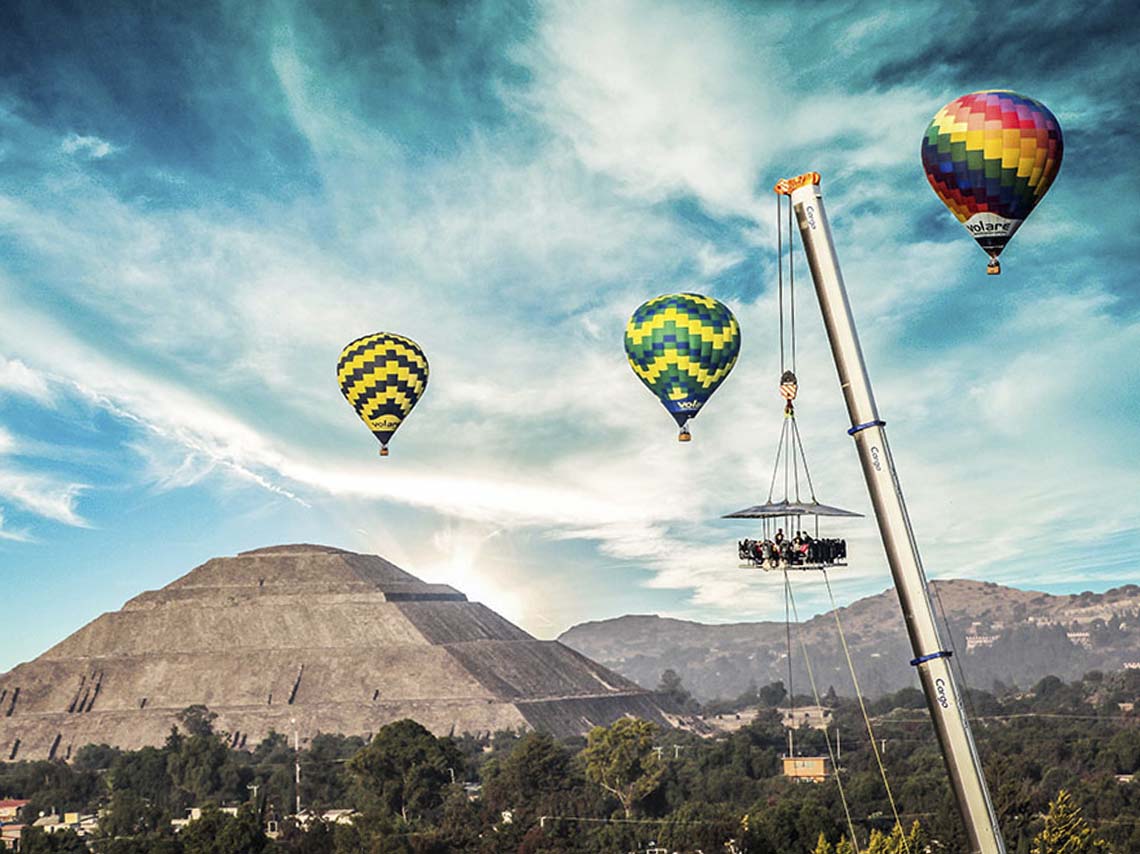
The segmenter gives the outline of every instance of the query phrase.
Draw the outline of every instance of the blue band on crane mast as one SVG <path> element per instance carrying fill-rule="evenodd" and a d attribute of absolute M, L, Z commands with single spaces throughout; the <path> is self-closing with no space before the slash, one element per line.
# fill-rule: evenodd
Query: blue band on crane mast
<path fill-rule="evenodd" d="M 876 420 L 857 425 L 847 430 L 848 435 L 853 436 L 857 433 L 865 429 L 878 426 L 885 426 L 886 422 L 882 420 Z"/>
<path fill-rule="evenodd" d="M 910 666 L 917 666 L 926 662 L 939 658 L 947 658 L 953 655 L 953 651 L 939 651 L 915 658 L 910 661 Z"/>

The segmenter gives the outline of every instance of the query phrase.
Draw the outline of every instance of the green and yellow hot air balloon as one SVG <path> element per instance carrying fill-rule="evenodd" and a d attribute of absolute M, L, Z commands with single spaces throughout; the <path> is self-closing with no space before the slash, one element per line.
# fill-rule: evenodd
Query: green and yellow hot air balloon
<path fill-rule="evenodd" d="M 357 338 L 344 348 L 338 361 L 337 374 L 342 393 L 381 444 L 380 456 L 388 456 L 388 441 L 423 394 L 428 378 L 428 362 L 421 348 L 412 340 L 396 334 L 380 332 Z"/>
<path fill-rule="evenodd" d="M 713 298 L 693 293 L 661 295 L 642 304 L 629 319 L 625 334 L 625 349 L 634 372 L 674 418 L 681 429 L 679 441 L 687 441 L 691 438 L 686 425 L 698 412 L 731 371 L 738 357 L 740 345 L 739 325 L 729 308 Z"/>

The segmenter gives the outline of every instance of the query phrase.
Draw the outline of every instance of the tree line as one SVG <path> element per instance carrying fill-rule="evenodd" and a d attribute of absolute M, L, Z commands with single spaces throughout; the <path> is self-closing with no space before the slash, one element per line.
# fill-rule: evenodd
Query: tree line
<path fill-rule="evenodd" d="M 775 683 L 755 692 L 762 708 L 746 726 L 714 737 L 658 728 L 650 722 L 626 718 L 563 742 L 541 733 L 501 732 L 488 736 L 436 737 L 411 719 L 386 725 L 372 739 L 317 733 L 298 754 L 283 734 L 273 733 L 251 750 L 233 750 L 204 706 L 185 710 L 163 745 L 129 752 L 99 744 L 80 748 L 70 764 L 57 761 L 0 763 L 0 797 L 29 798 L 27 813 L 99 812 L 98 836 L 84 841 L 70 832 L 27 832 L 24 852 L 93 850 L 110 854 L 257 854 L 263 851 L 503 854 L 594 854 L 648 850 L 650 843 L 672 852 L 751 852 L 755 854 L 846 854 L 855 850 L 877 854 L 967 849 L 921 692 L 907 688 L 872 704 L 874 734 L 900 814 L 896 823 L 858 706 L 831 694 L 834 725 L 828 733 L 803 728 L 795 734 L 796 754 L 824 756 L 838 747 L 847 811 L 835 783 L 798 783 L 781 775 L 788 740 L 776 705 L 789 701 L 782 685 Z M 1027 692 L 969 692 L 967 699 L 988 781 L 1011 854 L 1140 850 L 1140 784 L 1125 778 L 1140 769 L 1140 719 L 1125 708 L 1140 695 L 1140 674 L 1091 673 L 1072 684 L 1048 676 Z M 294 762 L 301 764 L 301 804 L 317 814 L 334 807 L 356 810 L 351 823 L 297 822 Z M 694 709 L 676 674 L 663 679 L 662 700 Z M 201 816 L 175 835 L 169 823 L 192 807 L 205 808 Z M 268 821 L 276 821 L 281 836 L 273 841 L 264 834 Z M 239 805 L 236 816 L 216 809 Z"/>

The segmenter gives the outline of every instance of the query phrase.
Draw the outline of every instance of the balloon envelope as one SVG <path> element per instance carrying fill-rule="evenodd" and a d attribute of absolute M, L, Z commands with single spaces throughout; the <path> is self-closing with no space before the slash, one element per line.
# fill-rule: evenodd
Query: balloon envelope
<path fill-rule="evenodd" d="M 384 454 L 389 439 L 421 397 L 428 379 L 428 364 L 424 353 L 414 341 L 399 335 L 381 332 L 361 337 L 348 344 L 343 350 L 338 361 L 337 374 L 342 393 L 381 444 Z"/>
<path fill-rule="evenodd" d="M 659 296 L 644 303 L 632 314 L 625 331 L 625 346 L 631 367 L 642 382 L 655 394 L 681 427 L 698 412 L 732 369 L 739 355 L 740 331 L 736 319 L 727 307 L 713 298 L 690 293 Z"/>
<path fill-rule="evenodd" d="M 921 156 L 927 178 L 936 193 L 992 259 L 996 258 L 1048 189 L 1059 171 L 1063 153 L 1062 131 L 1056 118 L 1042 103 L 1011 91 L 979 91 L 953 100 L 936 114 L 923 137 Z"/>

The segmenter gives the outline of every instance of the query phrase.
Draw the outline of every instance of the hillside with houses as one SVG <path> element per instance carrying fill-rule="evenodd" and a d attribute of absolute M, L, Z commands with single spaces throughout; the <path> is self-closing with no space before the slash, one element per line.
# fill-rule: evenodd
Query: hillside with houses
<path fill-rule="evenodd" d="M 1092 670 L 1113 671 L 1140 667 L 1140 586 L 1128 585 L 1103 592 L 1057 595 L 969 580 L 945 580 L 930 585 L 944 635 L 968 686 L 984 689 L 1027 688 L 1049 674 L 1071 681 Z M 713 625 L 649 615 L 628 615 L 619 618 L 579 624 L 559 637 L 563 643 L 646 687 L 656 687 L 664 670 L 674 670 L 698 700 L 734 697 L 754 687 L 788 679 L 786 625 L 782 622 L 756 622 Z M 908 662 L 912 655 L 894 590 L 888 590 L 839 609 L 840 620 L 853 654 L 862 690 L 873 697 L 917 684 Z M 839 695 L 851 695 L 851 683 L 833 615 L 825 612 L 792 629 L 796 651 L 802 636 L 822 690 L 831 686 Z M 793 654 L 791 682 L 807 688 L 807 675 L 801 652 Z"/>

